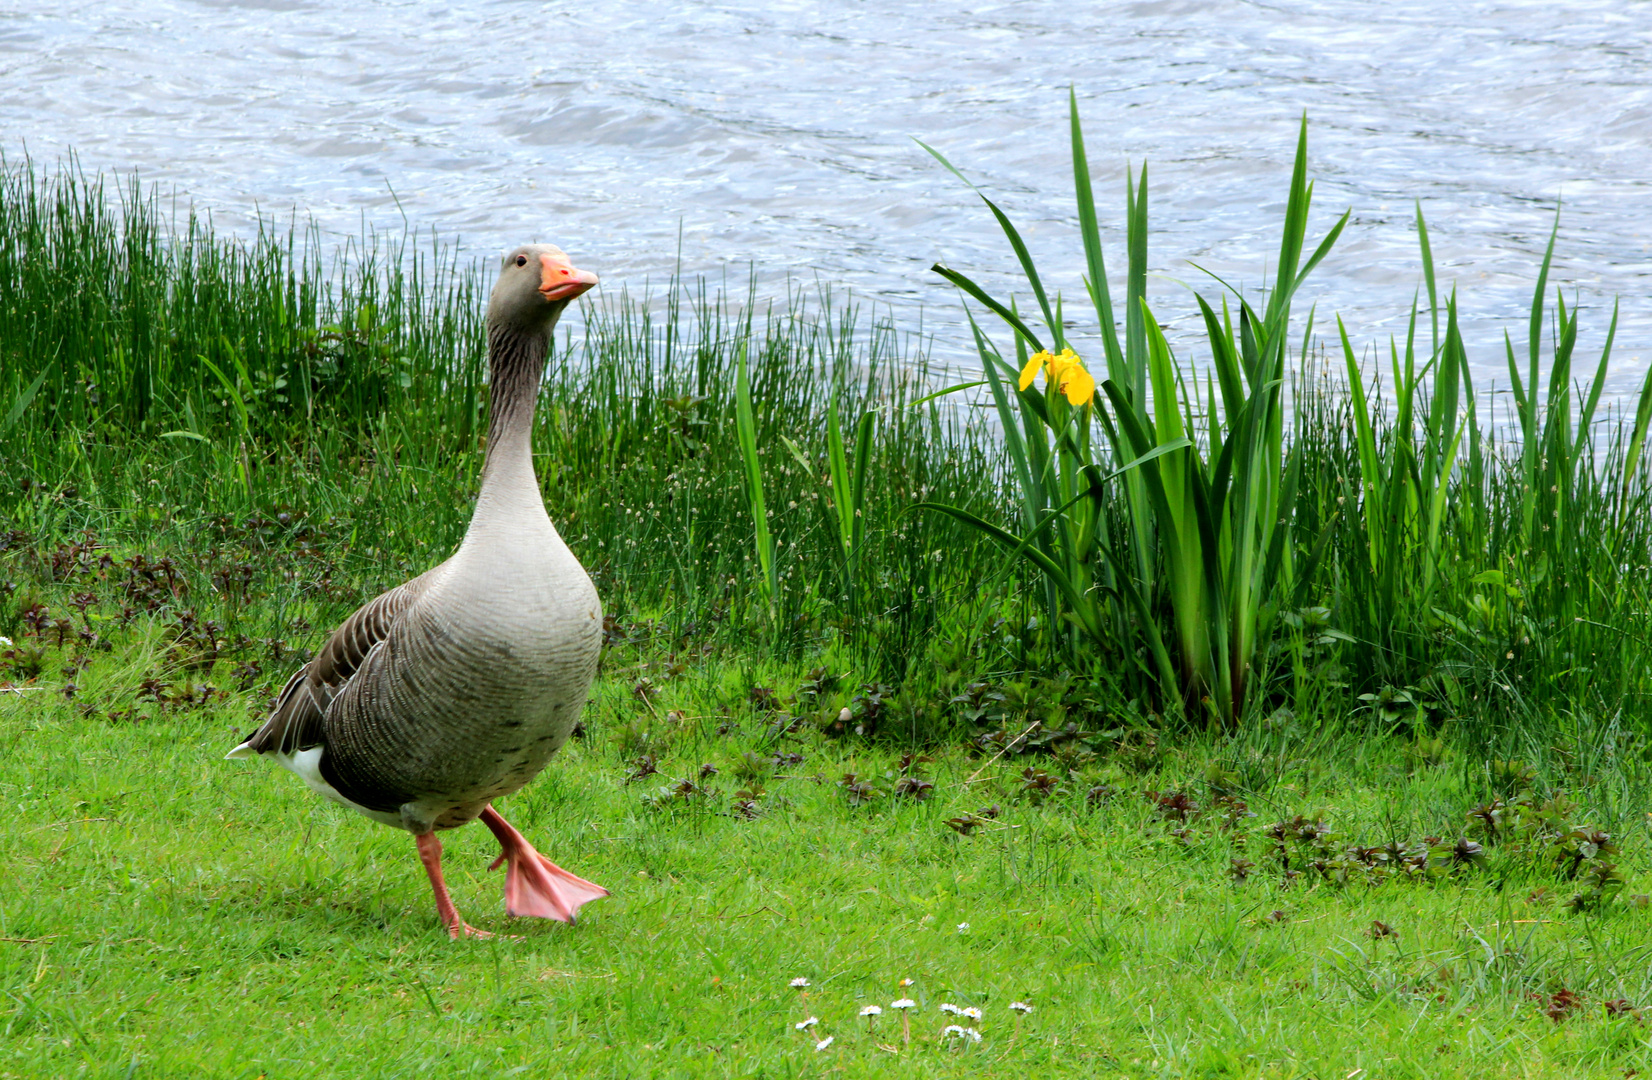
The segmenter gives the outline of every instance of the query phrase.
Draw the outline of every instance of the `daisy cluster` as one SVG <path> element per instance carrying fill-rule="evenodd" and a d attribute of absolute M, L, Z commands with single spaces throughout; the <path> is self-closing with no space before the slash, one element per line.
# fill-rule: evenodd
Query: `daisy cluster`
<path fill-rule="evenodd" d="M 940 1030 L 942 1043 L 957 1048 L 981 1043 L 984 1012 L 977 1006 L 959 1006 L 947 1001 L 939 1004 L 939 1012 L 970 1023 L 950 1023 Z M 903 1042 L 910 1043 L 910 1013 L 918 1007 L 918 1001 L 904 994 L 914 984 L 911 978 L 900 980 L 899 985 L 903 995 L 890 1002 L 887 1007 L 901 1017 Z M 823 1052 L 834 1044 L 836 1037 L 819 1030 L 820 1018 L 810 1014 L 805 1020 L 795 1023 L 792 1027 L 813 1041 L 815 1052 Z M 869 1033 L 875 1033 L 878 1019 L 885 1012 L 885 1006 L 868 1004 L 859 1009 L 859 1017 L 866 1021 Z M 1035 1009 L 1032 1005 L 1018 1000 L 1010 1003 L 1008 1007 L 1014 1015 L 1018 1032 L 1021 1019 Z M 796 977 L 788 984 L 805 998 L 811 983 L 806 977 Z"/>

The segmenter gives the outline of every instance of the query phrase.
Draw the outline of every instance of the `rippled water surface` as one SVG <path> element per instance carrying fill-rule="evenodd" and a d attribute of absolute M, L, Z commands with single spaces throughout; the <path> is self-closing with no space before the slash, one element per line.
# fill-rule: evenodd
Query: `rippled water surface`
<path fill-rule="evenodd" d="M 297 0 L 133 0 L 121 4 L 28 0 L 0 11 L 0 151 L 46 163 L 73 149 L 87 169 L 134 170 L 210 208 L 219 227 L 244 228 L 258 211 L 311 214 L 330 232 L 355 235 L 365 223 L 399 230 L 406 217 L 479 256 L 530 238 L 556 240 L 613 286 L 662 281 L 681 253 L 684 270 L 743 277 L 754 264 L 762 292 L 817 277 L 892 306 L 898 320 L 935 334 L 937 353 L 963 355 L 957 301 L 927 268 L 938 258 L 1004 285 L 1011 257 L 979 203 L 911 141 L 916 135 L 945 152 L 1008 209 L 1057 283 L 1075 298 L 1081 291 L 1065 125 L 1067 85 L 1078 88 L 1114 267 L 1122 268 L 1122 187 L 1127 162 L 1150 162 L 1157 312 L 1192 347 L 1183 282 L 1210 288 L 1188 259 L 1251 284 L 1271 260 L 1299 115 L 1308 113 L 1320 230 L 1351 206 L 1353 223 L 1309 294 L 1365 340 L 1397 331 L 1419 277 L 1411 200 L 1422 200 L 1443 279 L 1458 284 L 1480 377 L 1501 376 L 1501 331 L 1522 319 L 1557 200 L 1564 202 L 1556 277 L 1585 303 L 1584 348 L 1598 351 L 1614 295 L 1623 303 L 1614 387 L 1637 386 L 1652 355 L 1652 6 L 1644 2 L 1464 3 L 1021 2 L 957 7 L 913 0 L 831 3 L 363 3 L 341 6 Z"/>

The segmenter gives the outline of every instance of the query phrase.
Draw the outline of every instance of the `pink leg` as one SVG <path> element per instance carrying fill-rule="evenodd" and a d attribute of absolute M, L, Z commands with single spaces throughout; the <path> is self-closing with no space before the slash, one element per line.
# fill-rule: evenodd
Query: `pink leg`
<path fill-rule="evenodd" d="M 608 891 L 559 867 L 536 851 L 521 834 L 490 806 L 479 816 L 501 843 L 502 852 L 489 869 L 496 869 L 502 864 L 508 864 L 505 891 L 507 912 L 514 916 L 532 916 L 573 923 L 582 904 L 610 895 Z"/>
<path fill-rule="evenodd" d="M 443 878 L 440 865 L 442 845 L 434 833 L 416 836 L 418 851 L 430 879 L 435 896 L 439 916 L 454 940 L 467 936 L 488 939 L 492 934 L 469 926 L 462 921 L 450 897 Z"/>

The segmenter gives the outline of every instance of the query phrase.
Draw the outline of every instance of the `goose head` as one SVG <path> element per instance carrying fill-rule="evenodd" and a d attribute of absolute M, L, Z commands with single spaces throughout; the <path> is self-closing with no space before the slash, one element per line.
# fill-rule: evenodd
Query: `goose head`
<path fill-rule="evenodd" d="M 529 244 L 517 248 L 504 255 L 499 276 L 491 292 L 488 313 L 489 323 L 509 326 L 521 332 L 548 334 L 568 302 L 598 284 L 597 274 L 575 268 L 562 249 L 550 244 Z"/>

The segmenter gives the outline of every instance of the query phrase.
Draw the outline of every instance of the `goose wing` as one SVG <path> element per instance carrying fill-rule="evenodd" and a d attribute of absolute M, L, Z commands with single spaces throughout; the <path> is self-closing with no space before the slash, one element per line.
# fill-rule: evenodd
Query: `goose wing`
<path fill-rule="evenodd" d="M 318 654 L 287 681 L 268 719 L 231 752 L 231 756 L 273 752 L 286 755 L 324 744 L 323 719 L 332 700 L 345 688 L 375 648 L 385 640 L 399 616 L 423 594 L 436 570 L 431 571 L 381 594 L 350 615 L 329 638 Z"/>

